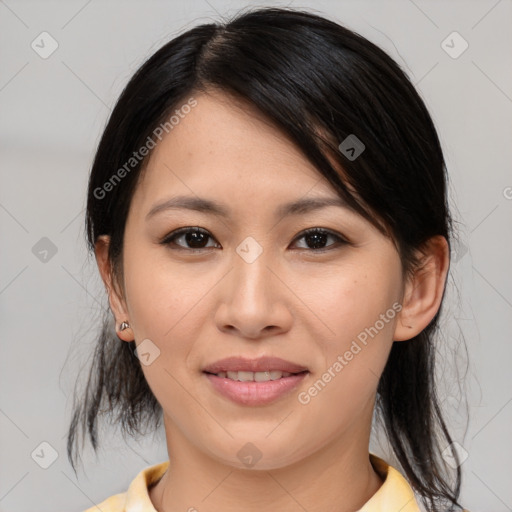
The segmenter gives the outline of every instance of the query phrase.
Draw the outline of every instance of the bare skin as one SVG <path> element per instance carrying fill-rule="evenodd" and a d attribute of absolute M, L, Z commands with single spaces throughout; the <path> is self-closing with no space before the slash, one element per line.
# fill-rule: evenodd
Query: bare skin
<path fill-rule="evenodd" d="M 115 284 L 107 256 L 108 236 L 99 237 L 95 254 L 117 325 L 127 319 L 131 327 L 117 334 L 126 341 L 149 339 L 161 352 L 151 365 L 141 367 L 163 411 L 170 467 L 149 495 L 159 512 L 197 510 L 201 512 L 264 512 L 269 511 L 348 512 L 360 509 L 383 484 L 369 461 L 368 449 L 377 385 L 393 342 L 406 342 L 425 328 L 439 309 L 449 264 L 448 245 L 443 237 L 434 237 L 425 251 L 424 267 L 412 280 L 402 280 L 400 257 L 392 242 L 362 217 L 345 207 L 333 206 L 286 217 L 276 216 L 275 210 L 284 203 L 306 198 L 337 197 L 335 191 L 287 138 L 252 109 L 218 93 L 194 95 L 198 105 L 157 145 L 134 195 L 127 220 L 124 244 L 124 288 Z M 250 358 L 270 354 L 305 366 L 310 370 L 298 389 L 270 404 L 254 407 L 237 404 L 215 392 L 202 370 L 205 365 L 234 354 Z M 349 348 L 358 335 L 384 315 L 387 321 L 359 352 L 306 405 L 298 400 Z M 162 211 L 145 219 L 154 205 L 179 194 L 219 201 L 231 214 L 225 219 L 206 213 L 182 209 Z M 188 245 L 184 235 L 165 245 L 158 242 L 177 228 L 198 226 L 208 232 L 201 249 Z M 240 243 L 250 235 L 264 251 L 250 264 L 235 251 Z M 350 241 L 345 245 L 330 235 L 324 238 L 323 253 L 301 231 L 321 227 Z M 252 468 L 245 465 L 236 453 L 250 441 L 262 457 Z M 390 319 L 393 304 L 402 308 Z"/>

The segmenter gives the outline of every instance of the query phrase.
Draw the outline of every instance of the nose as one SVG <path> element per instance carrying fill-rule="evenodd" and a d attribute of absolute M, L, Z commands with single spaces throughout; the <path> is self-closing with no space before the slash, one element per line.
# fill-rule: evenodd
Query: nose
<path fill-rule="evenodd" d="M 216 312 L 215 319 L 218 328 L 223 332 L 254 340 L 287 332 L 291 327 L 293 318 L 290 309 L 289 301 L 292 294 L 283 281 L 283 277 L 274 269 L 278 267 L 267 258 L 264 251 L 256 260 L 249 262 L 235 254 L 233 260 L 233 269 L 222 279 L 219 305 Z"/>

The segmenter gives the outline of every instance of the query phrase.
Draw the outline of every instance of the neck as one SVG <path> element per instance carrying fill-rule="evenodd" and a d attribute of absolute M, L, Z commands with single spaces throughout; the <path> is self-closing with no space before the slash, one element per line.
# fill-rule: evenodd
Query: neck
<path fill-rule="evenodd" d="M 335 439 L 308 457 L 285 467 L 269 470 L 240 469 L 220 463 L 195 447 L 166 419 L 166 428 L 168 448 L 171 455 L 169 468 L 155 487 L 150 490 L 150 498 L 158 512 L 196 511 L 207 512 L 268 512 L 278 510 L 285 512 L 304 510 L 311 512 L 352 512 L 362 507 L 382 485 L 382 480 L 370 463 L 368 450 L 369 434 L 361 437 L 361 432 L 347 432 L 344 436 Z"/>

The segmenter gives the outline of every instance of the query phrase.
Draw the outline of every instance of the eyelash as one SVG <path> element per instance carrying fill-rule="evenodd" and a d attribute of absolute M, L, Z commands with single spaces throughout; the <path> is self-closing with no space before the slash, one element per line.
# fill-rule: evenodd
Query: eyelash
<path fill-rule="evenodd" d="M 294 240 L 294 242 L 305 237 L 317 234 L 330 236 L 336 239 L 338 241 L 325 248 L 316 249 L 304 248 L 298 249 L 319 253 L 324 253 L 340 245 L 347 245 L 351 243 L 340 235 L 330 230 L 319 228 L 310 228 L 301 232 Z M 201 233 L 208 236 L 210 239 L 214 239 L 207 230 L 197 227 L 188 227 L 178 229 L 165 236 L 160 242 L 162 245 L 171 246 L 177 238 L 178 238 L 189 233 Z M 169 247 L 174 250 L 182 250 L 194 253 L 207 251 L 213 247 L 195 248 L 190 248 L 178 246 L 177 248 Z"/>

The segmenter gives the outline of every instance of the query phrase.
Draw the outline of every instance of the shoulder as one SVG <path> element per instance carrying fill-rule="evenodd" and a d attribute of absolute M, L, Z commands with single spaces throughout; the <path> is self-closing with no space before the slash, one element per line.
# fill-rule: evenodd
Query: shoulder
<path fill-rule="evenodd" d="M 100 503 L 91 507 L 83 512 L 97 512 L 99 508 L 103 512 L 125 512 L 126 497 L 126 493 L 120 493 L 111 496 Z"/>
<path fill-rule="evenodd" d="M 370 460 L 374 469 L 380 476 L 383 482 L 380 488 L 358 512 L 370 512 L 400 510 L 400 512 L 421 512 L 419 505 L 415 498 L 414 492 L 407 481 L 398 470 L 374 454 L 370 453 Z"/>
<path fill-rule="evenodd" d="M 420 507 L 417 497 L 408 481 L 399 470 L 374 454 L 370 453 L 370 461 L 375 470 L 381 477 L 383 481 L 382 485 L 376 493 L 365 505 L 359 512 L 371 512 L 397 510 L 401 512 L 421 512 L 425 510 Z M 468 509 L 456 508 L 462 512 L 470 512 Z"/>
<path fill-rule="evenodd" d="M 99 509 L 102 512 L 125 512 L 129 510 L 137 510 L 151 512 L 155 510 L 152 504 L 149 494 L 149 488 L 155 484 L 161 477 L 167 469 L 169 465 L 169 461 L 165 461 L 142 469 L 131 482 L 126 492 L 113 495 L 96 505 L 87 509 L 83 512 L 98 512 Z"/>

